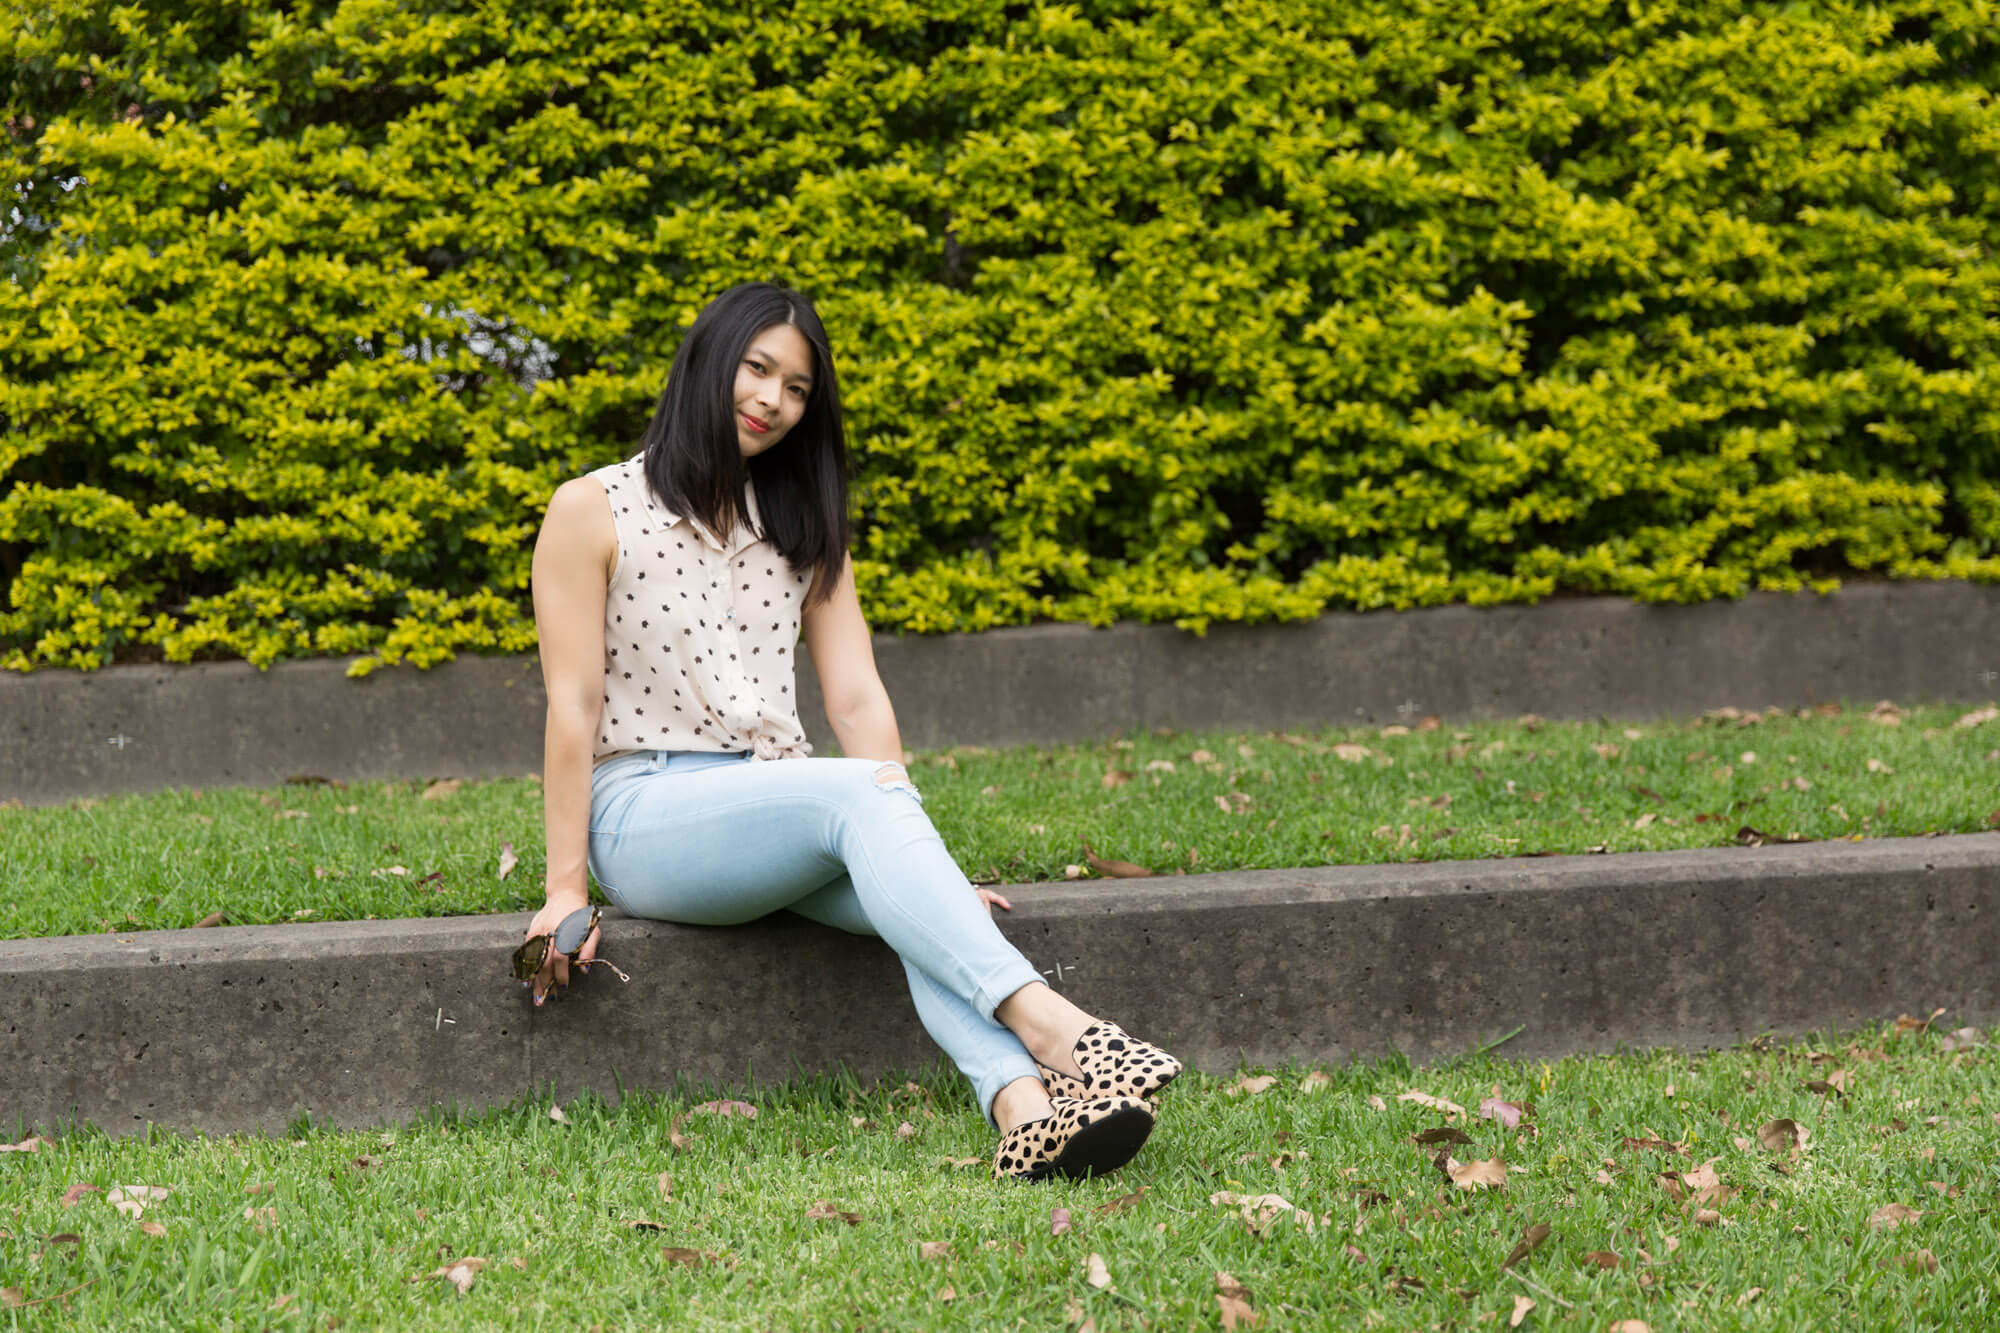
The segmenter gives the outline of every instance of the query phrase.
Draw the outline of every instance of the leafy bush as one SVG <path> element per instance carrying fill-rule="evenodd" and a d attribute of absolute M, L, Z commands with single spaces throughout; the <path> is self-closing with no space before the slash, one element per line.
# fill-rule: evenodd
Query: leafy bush
<path fill-rule="evenodd" d="M 0 35 L 0 96 L 15 217 L 0 220 L 1 661 L 10 666 L 360 653 L 356 668 L 532 646 L 528 556 L 544 502 L 560 480 L 632 452 L 681 330 L 706 299 L 737 280 L 772 276 L 815 294 L 842 356 L 857 466 L 858 578 L 874 626 L 928 632 L 1053 620 L 1299 621 L 1331 608 L 1521 601 L 1580 591 L 1676 602 L 1836 584 L 1841 574 L 2000 579 L 2000 179 L 2000 40 L 1985 0 L 1794 4 L 1497 0 L 1475 12 L 1443 0 L 1167 0 L 1030 7 L 963 0 L 781 0 L 771 7 L 497 0 L 227 6 L 32 0 Z"/>

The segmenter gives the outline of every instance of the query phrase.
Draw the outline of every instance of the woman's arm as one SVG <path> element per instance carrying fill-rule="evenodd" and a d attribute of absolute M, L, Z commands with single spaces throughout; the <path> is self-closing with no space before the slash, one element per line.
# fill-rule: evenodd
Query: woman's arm
<path fill-rule="evenodd" d="M 844 560 L 842 571 L 828 599 L 803 614 L 803 637 L 817 674 L 826 715 L 844 756 L 856 758 L 870 758 L 901 765 L 902 749 L 895 717 L 873 657 L 869 632 L 859 604 L 850 557 Z"/>
<path fill-rule="evenodd" d="M 588 903 L 587 843 L 593 744 L 602 709 L 605 604 L 616 548 L 615 528 L 601 484 L 581 477 L 559 487 L 551 499 L 532 559 L 532 589 L 547 705 L 543 781 L 547 876 L 545 904 L 529 928 L 529 935 L 550 933 L 563 916 Z M 550 987 L 568 984 L 568 961 L 552 953 L 534 987 L 538 1004 Z M 583 951 L 583 959 L 594 958 L 598 938 L 594 932 Z"/>

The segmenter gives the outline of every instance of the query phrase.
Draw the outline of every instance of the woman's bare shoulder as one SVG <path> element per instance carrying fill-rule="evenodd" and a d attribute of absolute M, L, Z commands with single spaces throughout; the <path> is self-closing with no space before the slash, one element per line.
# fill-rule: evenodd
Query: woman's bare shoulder
<path fill-rule="evenodd" d="M 562 483 L 551 496 L 542 525 L 542 541 L 556 546 L 567 553 L 593 557 L 609 571 L 614 561 L 617 543 L 616 530 L 605 488 L 594 476 L 585 475 Z"/>

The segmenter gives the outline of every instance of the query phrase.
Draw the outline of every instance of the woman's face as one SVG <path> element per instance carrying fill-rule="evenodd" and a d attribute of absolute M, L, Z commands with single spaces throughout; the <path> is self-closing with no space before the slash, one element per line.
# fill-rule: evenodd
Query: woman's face
<path fill-rule="evenodd" d="M 812 386 L 812 347 L 794 326 L 778 323 L 755 334 L 736 370 L 733 401 L 739 445 L 746 459 L 774 447 L 803 416 Z"/>

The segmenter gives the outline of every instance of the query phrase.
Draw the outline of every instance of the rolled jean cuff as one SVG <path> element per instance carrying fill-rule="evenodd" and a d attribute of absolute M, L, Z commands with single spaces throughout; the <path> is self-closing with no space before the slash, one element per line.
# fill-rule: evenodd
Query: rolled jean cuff
<path fill-rule="evenodd" d="M 1043 981 L 1043 978 L 1025 958 L 1017 956 L 977 982 L 970 1000 L 981 1016 L 992 1022 L 999 1023 L 994 1013 L 998 1005 L 1027 984 Z"/>
<path fill-rule="evenodd" d="M 998 1124 L 994 1111 L 994 1104 L 1000 1091 L 1021 1078 L 1041 1078 L 1031 1056 L 1020 1055 L 1004 1058 L 983 1073 L 975 1082 L 975 1094 L 979 1105 L 989 1124 L 997 1130 Z"/>

